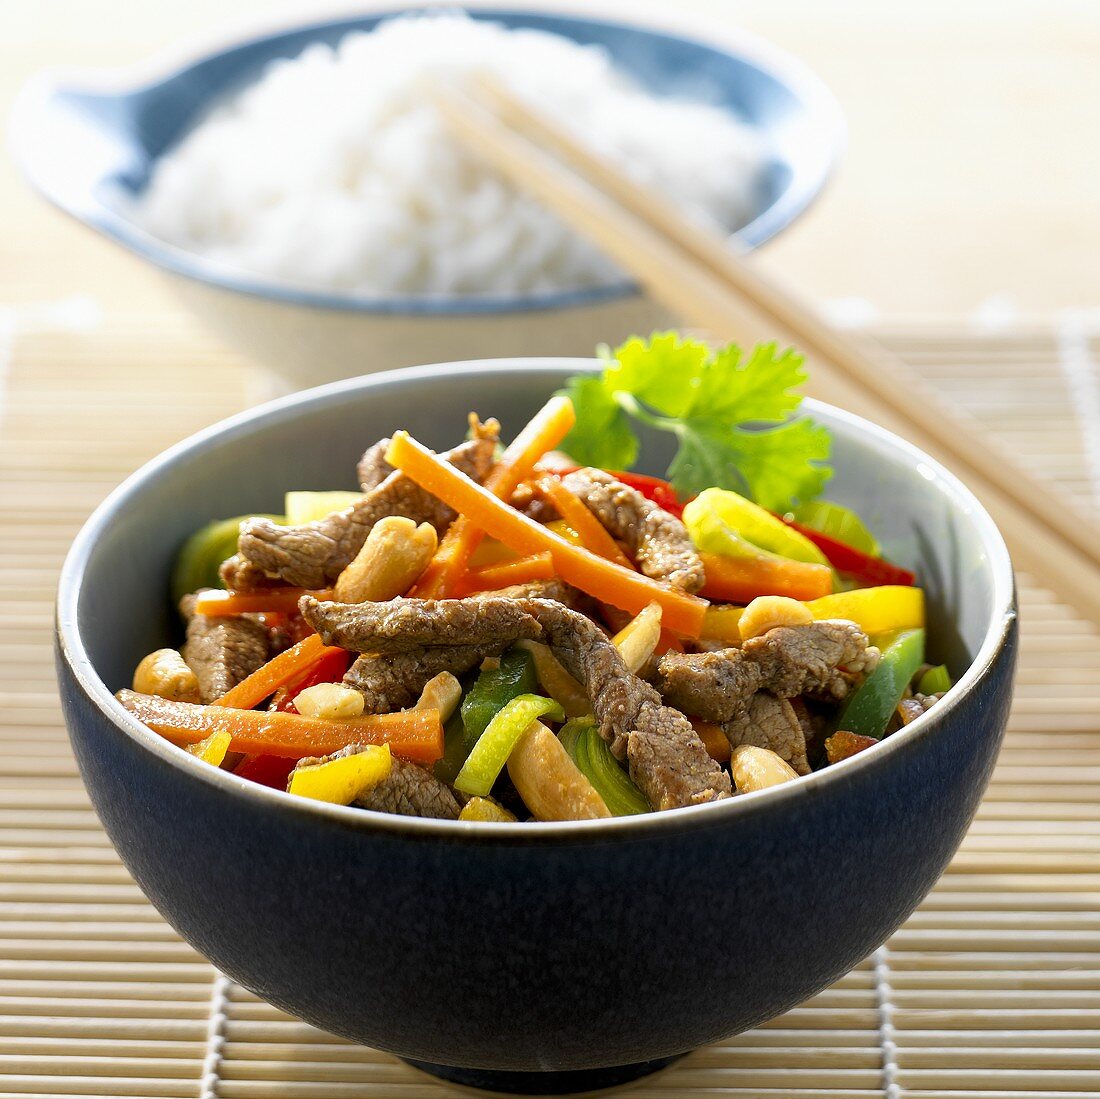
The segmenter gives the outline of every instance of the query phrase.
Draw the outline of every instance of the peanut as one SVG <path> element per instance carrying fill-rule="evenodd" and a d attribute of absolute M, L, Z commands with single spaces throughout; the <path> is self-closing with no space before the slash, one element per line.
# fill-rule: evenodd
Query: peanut
<path fill-rule="evenodd" d="M 154 695 L 174 701 L 201 703 L 200 690 L 197 677 L 177 650 L 165 647 L 150 653 L 139 664 L 134 674 L 133 690 L 146 695 Z"/>
<path fill-rule="evenodd" d="M 738 793 L 749 793 L 777 785 L 798 777 L 793 768 L 774 752 L 767 749 L 754 746 L 742 745 L 733 750 L 731 758 L 731 770 Z"/>
<path fill-rule="evenodd" d="M 611 815 L 603 800 L 586 777 L 573 762 L 564 746 L 547 726 L 536 720 L 522 735 L 508 758 L 507 769 L 513 784 L 536 820 L 545 821 L 605 818 Z"/>
<path fill-rule="evenodd" d="M 804 604 L 794 599 L 780 596 L 761 596 L 752 600 L 741 614 L 738 624 L 738 628 L 742 641 L 765 634 L 773 628 L 809 625 L 813 620 L 813 615 Z"/>
<path fill-rule="evenodd" d="M 361 716 L 365 707 L 364 696 L 357 691 L 341 684 L 331 683 L 320 683 L 304 689 L 294 697 L 294 706 L 301 715 L 313 718 L 329 720 L 344 720 Z"/>
<path fill-rule="evenodd" d="M 660 639 L 662 615 L 662 610 L 660 604 L 653 602 L 644 607 L 612 640 L 629 671 L 636 673 L 642 668 L 652 655 Z"/>
<path fill-rule="evenodd" d="M 440 721 L 445 722 L 451 717 L 461 700 L 462 690 L 460 682 L 451 672 L 443 671 L 426 683 L 418 700 L 412 708 L 419 710 L 433 709 L 438 711 Z"/>
<path fill-rule="evenodd" d="M 334 585 L 334 596 L 339 602 L 356 603 L 387 600 L 405 595 L 426 568 L 439 545 L 435 529 L 428 523 L 417 524 L 407 517 L 391 516 L 380 519 L 373 527 L 355 559 L 341 572 Z"/>

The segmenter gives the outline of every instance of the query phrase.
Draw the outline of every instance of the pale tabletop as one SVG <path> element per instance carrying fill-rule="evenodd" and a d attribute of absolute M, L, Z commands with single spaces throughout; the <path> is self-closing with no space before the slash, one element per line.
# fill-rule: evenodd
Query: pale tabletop
<path fill-rule="evenodd" d="M 768 250 L 766 260 L 817 300 L 863 299 L 885 315 L 966 314 L 995 298 L 1031 315 L 1099 304 L 1100 286 L 1100 5 L 1090 0 L 1012 3 L 995 0 L 928 0 L 920 4 L 850 0 L 654 0 L 656 9 L 708 17 L 762 35 L 804 59 L 832 88 L 847 115 L 850 141 L 840 171 L 817 207 Z M 193 39 L 216 36 L 222 28 L 288 17 L 296 10 L 265 0 L 13 0 L 0 6 L 0 111 L 5 111 L 23 79 L 49 65 L 105 67 L 130 64 Z M 0 304 L 42 301 L 94 290 L 104 308 L 164 310 L 175 306 L 138 264 L 70 224 L 31 195 L 6 160 L 0 164 Z M 298 3 L 302 12 L 331 11 L 330 5 Z M 591 10 L 625 6 L 601 0 Z"/>

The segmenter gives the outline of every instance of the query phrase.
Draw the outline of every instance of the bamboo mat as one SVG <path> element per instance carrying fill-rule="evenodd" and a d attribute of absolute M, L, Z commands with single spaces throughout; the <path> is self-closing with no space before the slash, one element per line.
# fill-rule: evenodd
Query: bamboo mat
<path fill-rule="evenodd" d="M 221 977 L 162 922 L 120 865 L 85 798 L 60 721 L 49 649 L 55 575 L 74 531 L 101 497 L 139 463 L 190 432 L 259 398 L 263 390 L 244 365 L 171 316 L 96 318 L 78 307 L 9 316 L 0 336 L 0 486 L 0 1016 L 0 1098 L 98 1096 L 215 1099 L 436 1099 L 458 1093 L 382 1055 L 299 1024 Z M 960 853 L 933 894 L 889 944 L 826 992 L 767 1026 L 691 1055 L 672 1069 L 620 1093 L 658 1099 L 697 1095 L 913 1099 L 1068 1099 L 1100 1093 L 1100 634 L 1028 577 L 1021 577 L 1024 629 L 1018 694 L 1009 736 L 991 790 Z M 1100 485 L 1100 348 L 1080 316 L 986 336 L 959 325 L 884 326 L 875 334 L 936 384 L 945 396 L 968 407 L 1037 470 L 1057 478 L 1082 500 L 1094 502 Z"/>

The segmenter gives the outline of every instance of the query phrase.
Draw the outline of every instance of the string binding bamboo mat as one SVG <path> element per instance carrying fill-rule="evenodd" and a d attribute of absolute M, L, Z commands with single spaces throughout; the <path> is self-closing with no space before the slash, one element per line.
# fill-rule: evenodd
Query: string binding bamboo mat
<path fill-rule="evenodd" d="M 218 975 L 165 925 L 128 877 L 100 829 L 76 774 L 56 703 L 50 646 L 55 575 L 72 536 L 91 508 L 127 473 L 163 447 L 258 398 L 254 378 L 241 363 L 172 318 L 114 317 L 90 332 L 22 329 L 0 351 L 9 358 L 0 435 L 0 799 L 0 1098 L 94 1096 L 211 1099 L 439 1099 L 456 1092 L 386 1057 L 294 1021 Z M 674 1068 L 619 1094 L 665 1099 L 675 1096 L 779 1096 L 836 1099 L 1069 1099 L 1100 1094 L 1100 634 L 1043 591 L 1040 577 L 1020 577 L 1024 627 L 1019 685 L 1011 728 L 992 787 L 963 848 L 936 890 L 886 947 L 824 993 L 769 1025 L 691 1055 Z M 876 336 L 995 432 L 1034 469 L 1059 480 L 1084 502 L 1097 499 L 1100 443 L 1088 411 L 1098 409 L 1097 346 L 1076 329 L 1035 327 L 990 336 L 944 325 L 880 328 Z"/>

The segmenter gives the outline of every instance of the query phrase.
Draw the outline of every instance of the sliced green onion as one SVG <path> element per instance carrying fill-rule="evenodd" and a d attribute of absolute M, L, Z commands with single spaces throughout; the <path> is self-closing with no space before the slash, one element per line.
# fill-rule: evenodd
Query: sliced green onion
<path fill-rule="evenodd" d="M 644 796 L 616 759 L 596 728 L 592 717 L 571 720 L 559 733 L 559 738 L 576 765 L 596 790 L 613 816 L 633 815 L 650 812 L 650 807 Z"/>
<path fill-rule="evenodd" d="M 881 546 L 855 512 L 841 505 L 828 501 L 818 500 L 801 504 L 793 511 L 793 518 L 801 524 L 874 557 L 881 557 Z"/>
<path fill-rule="evenodd" d="M 545 716 L 555 721 L 565 721 L 565 716 L 560 706 L 551 699 L 529 694 L 514 698 L 505 704 L 493 718 L 478 739 L 454 781 L 455 788 L 467 794 L 484 797 L 489 793 L 517 742 L 534 721 Z"/>
<path fill-rule="evenodd" d="M 269 515 L 262 516 L 243 515 L 228 519 L 215 521 L 205 525 L 193 533 L 182 546 L 175 561 L 171 585 L 174 599 L 177 603 L 183 596 L 203 588 L 225 588 L 218 571 L 222 563 L 237 552 L 240 525 L 244 520 L 255 517 L 267 518 L 277 523 L 285 522 L 283 516 Z"/>
<path fill-rule="evenodd" d="M 951 688 L 952 684 L 951 678 L 945 665 L 939 665 L 929 669 L 922 675 L 917 688 L 918 693 L 926 695 L 933 695 L 945 693 Z"/>
<path fill-rule="evenodd" d="M 882 652 L 881 660 L 873 672 L 849 699 L 836 724 L 837 729 L 877 739 L 882 737 L 893 713 L 907 690 L 914 675 L 924 660 L 925 631 L 921 628 L 901 631 L 875 639 Z"/>
<path fill-rule="evenodd" d="M 322 519 L 336 511 L 340 511 L 362 500 L 365 496 L 360 492 L 354 492 L 343 490 L 331 490 L 327 491 L 288 491 L 285 495 L 286 524 L 291 525 L 299 525 Z"/>

